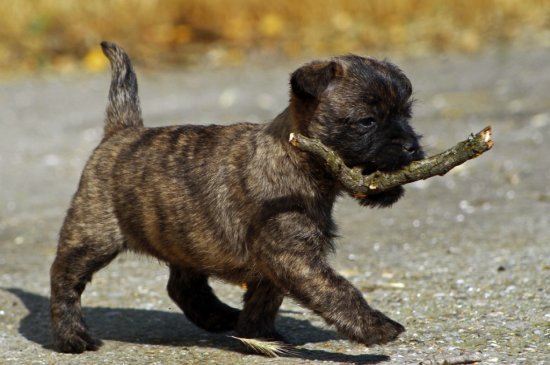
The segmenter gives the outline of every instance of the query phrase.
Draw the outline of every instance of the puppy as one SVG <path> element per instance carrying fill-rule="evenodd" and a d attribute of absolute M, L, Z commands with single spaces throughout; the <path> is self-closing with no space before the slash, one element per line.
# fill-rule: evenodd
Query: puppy
<path fill-rule="evenodd" d="M 405 328 L 368 305 L 360 292 L 328 265 L 327 256 L 332 250 L 336 227 L 331 214 L 335 200 L 343 191 L 339 183 L 327 170 L 323 162 L 288 144 L 289 133 L 294 132 L 318 139 L 339 153 L 347 165 L 364 167 L 365 172 L 396 170 L 424 156 L 417 137 L 410 124 L 412 84 L 399 68 L 388 62 L 351 55 L 306 64 L 291 75 L 290 105 L 268 124 L 243 123 L 226 126 L 178 126 L 147 128 L 143 126 L 135 74 L 128 55 L 115 44 L 102 42 L 102 47 L 113 68 L 103 138 L 87 163 L 61 229 L 56 257 L 51 268 L 51 316 L 54 346 L 58 351 L 78 353 L 99 348 L 100 342 L 90 335 L 82 318 L 80 300 L 82 292 L 94 273 L 105 266 L 121 252 L 129 250 L 153 256 L 166 263 L 170 271 L 167 289 L 170 296 L 192 323 L 208 331 L 217 332 L 234 330 L 242 338 L 281 339 L 274 326 L 275 317 L 285 295 L 290 296 L 322 317 L 349 339 L 366 345 L 383 344 L 396 339 Z M 207 281 L 210 275 L 229 282 L 248 284 L 240 311 L 223 303 L 215 296 Z M 373 207 L 390 206 L 403 195 L 403 187 L 359 199 L 360 204 Z"/>

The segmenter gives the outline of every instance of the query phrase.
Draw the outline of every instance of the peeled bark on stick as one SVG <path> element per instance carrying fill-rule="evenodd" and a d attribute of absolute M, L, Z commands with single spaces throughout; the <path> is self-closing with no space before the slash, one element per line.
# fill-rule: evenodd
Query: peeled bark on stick
<path fill-rule="evenodd" d="M 289 142 L 299 149 L 317 156 L 325 160 L 328 168 L 348 191 L 356 197 L 364 197 L 375 193 L 379 193 L 401 185 L 428 178 L 438 175 L 442 176 L 455 167 L 488 151 L 494 145 L 491 137 L 492 127 L 488 126 L 476 134 L 471 134 L 468 139 L 457 144 L 453 147 L 439 154 L 414 162 L 399 170 L 390 172 L 384 172 L 378 171 L 368 175 L 363 175 L 360 168 L 348 168 L 341 158 L 334 151 L 322 144 L 319 140 L 308 138 L 299 134 L 291 133 Z"/>

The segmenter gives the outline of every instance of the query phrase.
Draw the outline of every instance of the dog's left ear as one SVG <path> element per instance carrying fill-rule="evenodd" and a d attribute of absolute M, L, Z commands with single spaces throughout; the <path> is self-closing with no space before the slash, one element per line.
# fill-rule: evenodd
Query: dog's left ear
<path fill-rule="evenodd" d="M 299 98 L 303 100 L 312 99 L 318 99 L 323 92 L 336 77 L 343 75 L 344 71 L 342 65 L 335 61 L 327 61 L 325 62 L 315 61 L 301 67 L 292 73 L 290 81 L 292 93 Z"/>

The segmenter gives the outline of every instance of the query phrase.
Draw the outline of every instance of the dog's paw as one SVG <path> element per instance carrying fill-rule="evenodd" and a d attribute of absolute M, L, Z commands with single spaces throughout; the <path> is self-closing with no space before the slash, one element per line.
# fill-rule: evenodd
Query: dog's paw
<path fill-rule="evenodd" d="M 190 320 L 199 327 L 209 332 L 217 333 L 231 331 L 236 328 L 239 316 L 241 311 L 228 306 L 222 303 L 214 307 L 207 313 L 203 311 L 200 311 L 189 314 L 189 310 L 185 313 L 188 319 Z"/>
<path fill-rule="evenodd" d="M 290 343 L 286 338 L 273 328 L 270 329 L 260 328 L 249 326 L 245 326 L 241 325 L 236 329 L 237 336 L 243 338 L 256 339 L 268 341 L 277 341 L 283 343 Z"/>
<path fill-rule="evenodd" d="M 85 330 L 80 330 L 72 333 L 66 333 L 61 336 L 58 334 L 54 334 L 54 340 L 53 345 L 55 349 L 60 352 L 67 353 L 82 353 L 85 351 L 95 351 L 99 349 L 102 345 L 102 341 L 94 338 L 88 334 Z"/>
<path fill-rule="evenodd" d="M 381 345 L 396 340 L 400 334 L 404 332 L 405 328 L 400 324 L 380 312 L 375 310 L 376 311 L 371 312 L 366 320 L 367 326 L 363 338 L 358 342 L 360 342 L 368 346 L 377 345 Z"/>

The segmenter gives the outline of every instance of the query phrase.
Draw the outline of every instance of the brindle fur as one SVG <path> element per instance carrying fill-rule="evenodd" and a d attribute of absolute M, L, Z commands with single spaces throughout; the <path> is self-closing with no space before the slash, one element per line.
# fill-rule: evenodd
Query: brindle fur
<path fill-rule="evenodd" d="M 367 345 L 382 344 L 396 339 L 404 328 L 367 304 L 360 292 L 328 265 L 327 256 L 332 250 L 336 227 L 332 217 L 333 203 L 343 189 L 319 161 L 288 144 L 289 133 L 296 132 L 319 139 L 342 155 L 348 165 L 364 167 L 366 171 L 397 169 L 423 156 L 417 136 L 409 125 L 412 86 L 405 75 L 392 63 L 350 55 L 304 65 L 291 75 L 291 105 L 267 124 L 244 123 L 225 126 L 197 126 L 191 125 L 150 128 L 143 127 L 134 72 L 127 54 L 115 44 L 103 42 L 101 46 L 112 64 L 113 74 L 106 116 L 104 137 L 87 162 L 60 233 L 57 255 L 51 269 L 51 315 L 54 345 L 58 351 L 78 353 L 99 348 L 101 342 L 90 336 L 82 319 L 80 296 L 94 273 L 105 266 L 121 252 L 128 250 L 151 255 L 167 263 L 171 271 L 167 291 L 191 322 L 210 332 L 235 330 L 239 337 L 281 339 L 274 327 L 274 319 L 284 296 L 289 295 L 333 325 L 351 340 Z M 248 283 L 242 310 L 229 307 L 217 298 L 208 284 L 210 275 L 233 283 Z M 358 200 L 365 206 L 389 206 L 402 196 L 403 188 Z"/>

